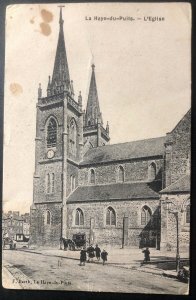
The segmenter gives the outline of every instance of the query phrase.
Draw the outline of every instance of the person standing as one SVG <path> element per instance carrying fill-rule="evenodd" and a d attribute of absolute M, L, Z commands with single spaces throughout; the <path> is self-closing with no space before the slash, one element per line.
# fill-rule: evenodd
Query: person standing
<path fill-rule="evenodd" d="M 150 261 L 150 253 L 149 248 L 147 248 L 141 252 L 145 253 L 144 254 L 144 262 L 146 262 Z"/>
<path fill-rule="evenodd" d="M 90 245 L 87 250 L 88 256 L 88 262 L 93 262 L 93 258 L 95 257 L 94 251 L 95 251 L 94 247 L 91 245 Z"/>
<path fill-rule="evenodd" d="M 99 245 L 97 243 L 95 249 L 95 254 L 98 261 L 100 260 L 101 249 L 97 246 Z"/>
<path fill-rule="evenodd" d="M 103 251 L 101 253 L 101 257 L 103 261 L 103 265 L 105 265 L 105 263 L 107 260 L 108 253 L 103 249 Z"/>
<path fill-rule="evenodd" d="M 86 258 L 87 258 L 86 253 L 86 251 L 84 247 L 83 247 L 80 252 L 80 266 L 83 266 L 81 265 L 85 266 Z"/>

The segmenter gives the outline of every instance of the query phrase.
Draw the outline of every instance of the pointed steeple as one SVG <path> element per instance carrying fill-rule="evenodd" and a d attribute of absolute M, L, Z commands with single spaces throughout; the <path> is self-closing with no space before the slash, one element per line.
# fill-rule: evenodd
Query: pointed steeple
<path fill-rule="evenodd" d="M 60 7 L 59 28 L 59 34 L 57 47 L 55 61 L 54 65 L 53 74 L 50 86 L 52 94 L 55 94 L 64 90 L 66 90 L 70 91 L 70 80 L 68 64 L 67 59 L 65 44 L 64 38 L 63 25 L 64 22 L 62 18 L 62 7 Z"/>
<path fill-rule="evenodd" d="M 95 74 L 95 66 L 96 65 L 92 64 L 92 71 L 90 85 L 88 97 L 86 112 L 85 119 L 85 125 L 88 126 L 97 124 L 99 119 L 99 121 L 102 125 L 103 124 L 102 117 L 100 110 L 98 96 L 96 83 Z"/>

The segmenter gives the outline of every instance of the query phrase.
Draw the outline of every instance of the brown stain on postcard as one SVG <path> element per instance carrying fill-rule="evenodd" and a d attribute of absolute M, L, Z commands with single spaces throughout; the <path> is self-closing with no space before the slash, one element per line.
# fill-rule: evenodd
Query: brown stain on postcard
<path fill-rule="evenodd" d="M 34 24 L 34 19 L 33 17 L 30 21 L 31 24 Z"/>
<path fill-rule="evenodd" d="M 11 83 L 10 86 L 10 90 L 14 96 L 17 96 L 21 94 L 22 92 L 23 94 L 23 89 L 21 85 L 18 83 Z"/>
<path fill-rule="evenodd" d="M 49 24 L 45 23 L 40 23 L 41 33 L 46 36 L 50 35 L 51 33 L 51 29 Z"/>
<path fill-rule="evenodd" d="M 41 33 L 46 36 L 50 35 L 51 33 L 51 28 L 49 24 L 47 23 L 50 23 L 53 19 L 53 14 L 49 11 L 45 9 L 42 9 L 41 12 L 41 14 L 43 21 L 44 22 L 40 23 Z"/>
<path fill-rule="evenodd" d="M 45 9 L 42 9 L 41 11 L 41 15 L 43 19 L 44 22 L 48 23 L 52 21 L 53 19 L 53 14 L 49 11 Z"/>

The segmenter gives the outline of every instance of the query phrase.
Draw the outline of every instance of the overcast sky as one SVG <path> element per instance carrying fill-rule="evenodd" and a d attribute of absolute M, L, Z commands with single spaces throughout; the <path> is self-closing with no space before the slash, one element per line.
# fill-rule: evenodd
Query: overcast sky
<path fill-rule="evenodd" d="M 189 5 L 184 3 L 172 4 L 135 4 L 131 3 L 103 4 L 65 4 L 63 11 L 65 39 L 70 75 L 74 82 L 75 95 L 82 90 L 84 109 L 86 104 L 91 71 L 92 59 L 95 64 L 95 69 L 98 93 L 104 124 L 109 120 L 110 128 L 111 143 L 116 143 L 161 136 L 172 130 L 177 123 L 189 109 L 191 93 L 190 89 L 191 81 L 190 67 L 191 61 L 190 46 L 191 14 Z M 52 5 L 43 5 L 13 5 L 8 7 L 6 21 L 6 61 L 5 70 L 4 139 L 4 210 L 19 210 L 23 212 L 28 211 L 33 199 L 34 145 L 36 117 L 37 87 L 41 81 L 44 97 L 46 93 L 48 75 L 52 75 L 59 28 L 59 11 L 58 4 Z M 101 17 L 133 17 L 135 21 L 95 21 L 94 16 Z M 148 16 L 162 17 L 166 20 L 157 22 L 143 21 Z"/>

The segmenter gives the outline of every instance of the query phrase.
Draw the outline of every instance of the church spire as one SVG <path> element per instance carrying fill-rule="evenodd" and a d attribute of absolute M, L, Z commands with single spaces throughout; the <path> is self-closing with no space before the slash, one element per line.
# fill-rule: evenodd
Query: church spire
<path fill-rule="evenodd" d="M 98 96 L 96 83 L 95 74 L 95 66 L 96 65 L 92 64 L 92 71 L 90 85 L 88 97 L 86 112 L 85 119 L 85 125 L 87 126 L 94 125 L 98 123 L 98 121 L 102 124 L 103 124 L 102 117 L 100 110 Z"/>
<path fill-rule="evenodd" d="M 64 38 L 63 25 L 64 22 L 62 16 L 62 6 L 60 6 L 59 27 L 59 32 L 57 48 L 56 53 L 55 61 L 54 65 L 53 74 L 50 86 L 52 94 L 56 94 L 59 92 L 63 92 L 61 91 L 66 90 L 70 91 L 70 80 L 68 64 L 67 59 L 65 44 Z"/>

